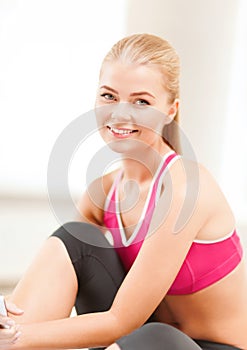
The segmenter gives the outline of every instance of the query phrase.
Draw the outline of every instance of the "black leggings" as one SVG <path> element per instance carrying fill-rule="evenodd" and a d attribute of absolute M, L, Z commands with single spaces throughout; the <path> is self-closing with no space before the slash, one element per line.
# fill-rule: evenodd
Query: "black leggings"
<path fill-rule="evenodd" d="M 192 339 L 180 331 L 173 327 L 169 325 L 156 322 L 146 324 L 129 335 L 123 337 L 116 342 L 122 350 L 201 350 L 227 350 L 240 349 L 232 346 L 203 340 L 198 340 Z"/>
<path fill-rule="evenodd" d="M 61 239 L 67 250 L 75 270 L 78 282 L 78 291 L 75 304 L 77 314 L 105 311 L 109 309 L 120 286 L 126 274 L 117 254 L 102 233 L 95 227 L 86 223 L 76 222 L 69 222 L 57 229 L 52 235 Z M 232 346 L 200 340 L 193 340 L 180 331 L 173 327 L 162 323 L 154 322 L 154 318 L 152 315 L 145 325 L 130 334 L 118 340 L 117 343 L 122 350 L 195 350 L 199 349 L 208 350 L 228 350 L 239 349 Z"/>

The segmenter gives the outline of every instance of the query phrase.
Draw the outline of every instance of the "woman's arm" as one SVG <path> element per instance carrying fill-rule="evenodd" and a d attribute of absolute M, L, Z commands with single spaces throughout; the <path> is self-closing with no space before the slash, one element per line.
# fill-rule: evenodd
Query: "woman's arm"
<path fill-rule="evenodd" d="M 20 326 L 21 337 L 16 344 L 4 350 L 14 349 L 43 350 L 56 349 L 74 349 L 92 347 L 102 347 L 112 343 L 121 336 L 122 333 L 113 313 L 109 311 L 99 313 L 87 314 L 64 319 L 32 324 L 24 324 Z"/>
<path fill-rule="evenodd" d="M 100 229 L 104 231 L 103 219 L 104 213 L 104 208 L 106 197 L 108 193 L 118 170 L 112 172 L 95 180 L 91 183 L 89 185 L 83 194 L 78 203 L 78 220 L 84 222 L 89 223 L 95 225 Z"/>

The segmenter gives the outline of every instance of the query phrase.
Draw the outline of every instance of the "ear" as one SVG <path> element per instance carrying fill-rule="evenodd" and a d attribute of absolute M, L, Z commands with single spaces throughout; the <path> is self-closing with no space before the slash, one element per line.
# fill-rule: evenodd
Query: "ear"
<path fill-rule="evenodd" d="M 179 108 L 180 102 L 180 101 L 177 97 L 169 108 L 168 115 L 168 119 L 169 117 L 170 122 L 172 122 L 176 115 Z"/>

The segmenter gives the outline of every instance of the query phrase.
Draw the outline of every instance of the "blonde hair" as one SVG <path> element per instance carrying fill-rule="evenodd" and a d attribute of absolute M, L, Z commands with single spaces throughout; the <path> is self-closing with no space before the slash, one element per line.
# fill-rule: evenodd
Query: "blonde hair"
<path fill-rule="evenodd" d="M 117 42 L 111 49 L 105 57 L 103 61 L 101 71 L 105 62 L 114 61 L 130 64 L 153 65 L 159 68 L 164 77 L 164 84 L 169 94 L 169 103 L 173 103 L 176 98 L 179 98 L 180 88 L 179 84 L 180 64 L 179 56 L 173 47 L 165 40 L 160 37 L 151 34 L 142 34 L 134 34 L 126 37 Z M 165 126 L 163 132 L 163 137 L 165 142 L 178 153 L 181 153 L 181 149 L 179 131 L 179 111 L 177 111 L 176 115 L 171 123 Z"/>

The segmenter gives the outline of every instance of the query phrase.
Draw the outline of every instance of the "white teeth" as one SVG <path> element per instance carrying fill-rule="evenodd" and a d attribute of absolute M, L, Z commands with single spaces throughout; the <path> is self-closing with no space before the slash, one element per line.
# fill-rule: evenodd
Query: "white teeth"
<path fill-rule="evenodd" d="M 132 130 L 122 129 L 116 129 L 111 127 L 110 130 L 115 133 L 117 134 L 126 135 L 132 133 Z"/>

